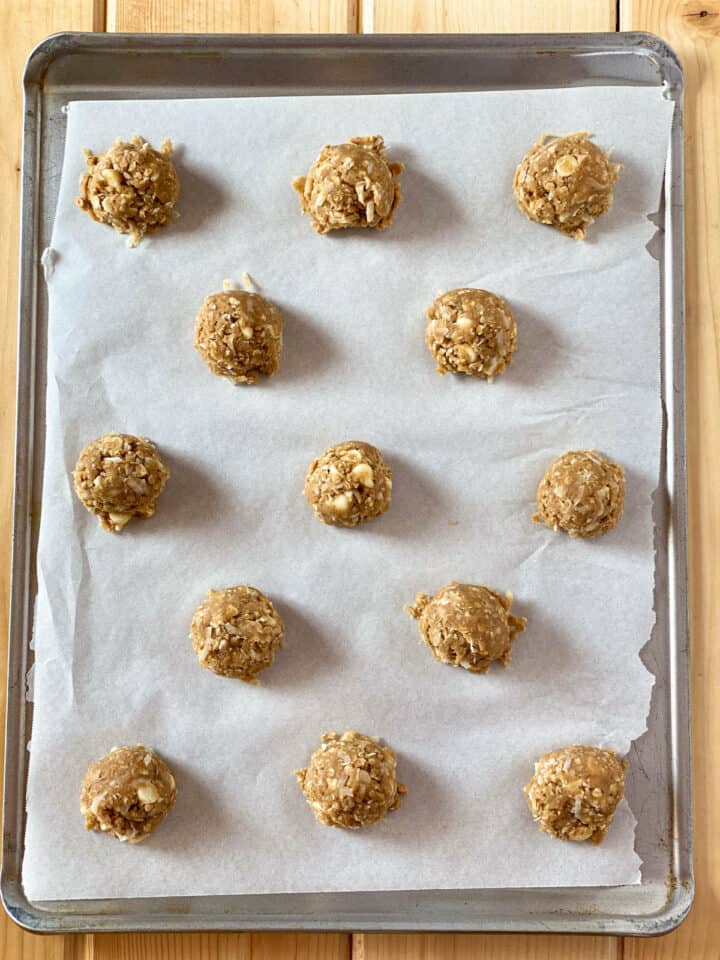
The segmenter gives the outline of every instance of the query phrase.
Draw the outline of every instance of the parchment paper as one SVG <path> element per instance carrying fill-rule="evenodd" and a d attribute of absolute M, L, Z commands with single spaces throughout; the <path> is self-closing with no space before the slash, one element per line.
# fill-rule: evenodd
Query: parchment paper
<path fill-rule="evenodd" d="M 619 884 L 639 882 L 633 815 L 624 804 L 602 848 L 560 843 L 538 833 L 522 793 L 538 754 L 571 742 L 609 745 L 623 752 L 644 729 L 653 679 L 637 657 L 654 624 L 651 496 L 658 483 L 660 435 L 658 263 L 645 251 L 655 229 L 646 216 L 658 208 L 673 106 L 656 90 L 617 87 L 529 92 L 175 102 L 72 103 L 51 257 L 46 462 L 38 563 L 34 697 L 24 883 L 30 899 L 349 890 Z M 97 151 L 132 133 L 175 140 L 182 187 L 181 220 L 134 249 L 74 207 L 85 145 Z M 587 129 L 624 164 L 613 207 L 581 244 L 525 220 L 514 205 L 510 183 L 516 163 L 540 133 Z M 368 132 L 384 134 L 393 158 L 404 160 L 403 203 L 391 230 L 315 236 L 289 185 L 325 144 Z M 383 736 L 396 750 L 408 795 L 399 811 L 371 830 L 347 833 L 317 824 L 293 780 L 324 731 L 349 728 Z M 529 628 L 515 643 L 512 665 L 478 676 L 435 664 L 402 606 L 420 590 L 431 592 L 452 578 L 512 590 Z M 154 745 L 177 772 L 177 808 L 148 843 L 131 848 L 84 831 L 77 798 L 87 763 L 118 743 Z M 194 319 L 203 297 L 247 270 L 287 317 L 281 374 L 257 387 L 239 388 L 212 376 L 192 349 Z M 287 625 L 287 645 L 258 689 L 200 670 L 186 635 L 192 613 L 208 587 L 253 583 L 273 597 Z M 519 320 L 519 348 L 510 370 L 493 384 L 437 375 L 423 340 L 424 310 L 439 291 L 463 285 L 485 286 L 508 299 Z M 154 520 L 133 522 L 119 537 L 104 533 L 72 494 L 71 471 L 81 446 L 111 429 L 147 435 L 158 443 L 172 474 Z M 548 461 L 568 449 L 595 446 L 627 469 L 626 513 L 616 532 L 596 542 L 575 542 L 530 522 L 535 487 Z M 314 455 L 344 438 L 377 443 L 394 470 L 393 506 L 385 517 L 358 530 L 333 530 L 318 523 L 302 497 L 303 474 Z"/>

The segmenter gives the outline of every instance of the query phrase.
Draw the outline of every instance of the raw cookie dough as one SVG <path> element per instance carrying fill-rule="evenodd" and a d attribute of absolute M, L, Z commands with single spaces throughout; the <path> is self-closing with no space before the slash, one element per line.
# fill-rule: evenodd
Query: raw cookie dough
<path fill-rule="evenodd" d="M 577 239 L 584 239 L 587 226 L 611 208 L 613 185 L 618 178 L 621 165 L 610 162 L 607 155 L 589 140 L 587 132 L 579 132 L 561 138 L 543 135 L 521 161 L 516 170 L 513 184 L 516 203 L 530 220 L 553 226 L 562 232 Z"/>
<path fill-rule="evenodd" d="M 82 784 L 80 810 L 85 819 L 86 829 L 106 832 L 121 841 L 133 844 L 142 841 L 153 832 L 173 807 L 176 797 L 176 782 L 168 766 L 153 750 L 142 745 L 128 747 L 116 747 L 100 759 L 90 764 Z"/>
<path fill-rule="evenodd" d="M 305 497 L 319 519 L 327 524 L 352 527 L 373 519 L 384 513 L 391 504 L 392 476 L 390 467 L 385 463 L 379 450 L 370 444 L 358 441 L 347 441 L 330 447 L 317 459 L 311 463 L 305 479 L 304 490 Z"/>
<path fill-rule="evenodd" d="M 449 291 L 437 297 L 426 313 L 429 321 L 426 330 L 426 343 L 436 362 L 439 375 L 451 372 L 488 378 L 489 383 L 510 364 L 517 345 L 517 325 L 511 310 L 501 298 L 485 290 L 470 288 L 462 288 Z"/>
<path fill-rule="evenodd" d="M 383 819 L 387 812 L 398 808 L 401 796 L 407 792 L 405 786 L 396 781 L 396 756 L 392 749 L 381 745 L 378 739 L 352 731 L 343 734 L 329 733 L 323 734 L 321 745 L 312 755 L 308 767 L 297 771 L 295 775 L 301 789 L 318 820 L 325 825 L 354 829 L 375 823 Z"/>
<path fill-rule="evenodd" d="M 619 759 L 613 750 L 573 745 L 544 754 L 536 763 L 534 775 L 524 789 L 530 810 L 541 831 L 563 840 L 590 841 L 596 845 L 602 843 L 624 792 L 625 774 L 629 762 Z"/>
<path fill-rule="evenodd" d="M 606 534 L 615 527 L 623 513 L 625 480 L 623 468 L 596 451 L 569 451 L 556 459 L 547 469 L 537 489 L 537 511 L 531 518 L 536 522 L 543 523 L 556 531 L 563 530 L 572 537 L 589 538 Z"/>
<path fill-rule="evenodd" d="M 249 683 L 258 684 L 258 675 L 272 664 L 276 654 L 284 643 L 284 624 L 269 598 L 251 586 L 240 585 L 219 590 L 209 590 L 206 598 L 196 610 L 192 620 L 190 634 L 194 649 L 201 666 L 221 676 L 237 678 Z"/>
<path fill-rule="evenodd" d="M 75 490 L 85 508 L 98 517 L 101 527 L 109 532 L 120 532 L 133 516 L 148 518 L 155 514 L 156 502 L 169 476 L 154 443 L 143 437 L 113 433 L 90 442 L 80 453 L 73 474 Z"/>
<path fill-rule="evenodd" d="M 80 194 L 75 203 L 98 222 L 111 225 L 116 231 L 131 234 L 131 245 L 135 246 L 146 233 L 169 223 L 173 216 L 173 208 L 178 199 L 180 191 L 178 176 L 171 158 L 172 142 L 166 139 L 157 151 L 136 135 L 130 143 L 118 139 L 106 152 L 97 155 L 85 150 L 88 171 L 81 177 Z"/>
<path fill-rule="evenodd" d="M 258 293 L 242 290 L 229 290 L 206 297 L 197 318 L 194 346 L 211 371 L 236 383 L 256 384 L 260 373 L 270 376 L 277 372 L 282 348 L 283 319 L 279 311 L 273 304 Z"/>
<path fill-rule="evenodd" d="M 430 598 L 424 593 L 418 594 L 413 605 L 404 607 L 417 621 L 422 642 L 426 643 L 436 661 L 463 668 L 474 673 L 486 673 L 491 662 L 498 661 L 507 666 L 511 658 L 511 645 L 518 633 L 525 629 L 526 618 L 513 616 L 510 612 L 512 597 L 509 593 L 505 597 L 487 586 L 459 583 L 451 581 Z"/>
<path fill-rule="evenodd" d="M 401 200 L 400 188 L 397 178 L 404 168 L 402 163 L 392 162 L 386 158 L 384 141 L 381 136 L 352 137 L 347 143 L 323 147 L 317 159 L 310 168 L 306 177 L 298 177 L 292 185 L 299 194 L 302 211 L 310 216 L 313 228 L 319 233 L 324 234 L 331 230 L 354 227 L 383 229 L 391 225 L 394 212 Z"/>

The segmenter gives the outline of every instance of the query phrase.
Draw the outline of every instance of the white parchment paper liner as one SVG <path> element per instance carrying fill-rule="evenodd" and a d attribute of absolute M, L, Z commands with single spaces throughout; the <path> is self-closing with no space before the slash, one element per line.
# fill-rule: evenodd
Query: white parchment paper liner
<path fill-rule="evenodd" d="M 126 897 L 308 891 L 624 884 L 640 880 L 632 813 L 624 804 L 603 847 L 553 842 L 533 825 L 521 790 L 539 753 L 574 741 L 626 749 L 645 728 L 652 678 L 637 657 L 654 624 L 651 495 L 658 482 L 660 430 L 658 265 L 644 249 L 655 230 L 645 216 L 658 208 L 673 106 L 657 90 L 613 87 L 529 92 L 205 101 L 71 103 L 66 154 L 52 244 L 45 479 L 38 563 L 33 724 L 23 884 L 31 899 Z M 181 219 L 134 250 L 74 207 L 84 145 L 96 150 L 137 132 L 150 139 L 173 138 L 182 184 Z M 516 163 L 540 133 L 587 129 L 624 164 L 612 209 L 581 244 L 528 221 L 515 209 L 510 183 Z M 391 230 L 319 237 L 312 232 L 289 185 L 327 143 L 367 133 L 385 135 L 392 158 L 404 161 L 403 203 Z M 315 822 L 292 778 L 326 730 L 348 728 L 383 736 L 396 750 L 408 795 L 399 811 L 364 833 L 330 830 Z M 516 642 L 511 667 L 476 676 L 434 664 L 402 606 L 420 590 L 432 592 L 452 577 L 512 591 L 529 628 Z M 158 749 L 178 775 L 177 808 L 149 842 L 132 849 L 84 831 L 77 798 L 87 763 L 114 745 L 141 741 Z M 247 270 L 287 317 L 282 372 L 267 383 L 244 390 L 212 376 L 192 350 L 194 319 L 203 297 Z M 206 589 L 239 582 L 255 584 L 274 599 L 287 623 L 287 646 L 258 689 L 199 670 L 187 637 L 189 618 Z M 70 473 L 81 446 L 111 429 L 143 434 L 156 440 L 173 473 L 153 520 L 132 523 L 121 536 L 106 535 L 73 496 Z M 519 320 L 519 349 L 511 369 L 494 384 L 438 376 L 423 341 L 424 310 L 439 291 L 462 285 L 484 286 L 507 298 Z M 627 512 L 616 532 L 598 542 L 575 542 L 530 523 L 534 491 L 546 463 L 568 448 L 597 447 L 627 467 Z M 379 445 L 394 470 L 394 504 L 385 518 L 355 531 L 325 528 L 302 500 L 303 473 L 314 454 L 343 439 L 363 439 Z"/>

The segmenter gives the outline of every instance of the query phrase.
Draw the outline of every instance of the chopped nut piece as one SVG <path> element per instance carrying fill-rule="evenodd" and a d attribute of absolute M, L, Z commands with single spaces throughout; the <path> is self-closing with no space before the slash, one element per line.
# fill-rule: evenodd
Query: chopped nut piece
<path fill-rule="evenodd" d="M 341 494 L 334 498 L 331 503 L 331 507 L 334 512 L 342 516 L 346 515 L 350 511 L 351 502 L 350 498 L 345 494 Z"/>
<path fill-rule="evenodd" d="M 354 441 L 349 441 L 329 447 L 320 457 L 311 463 L 305 479 L 304 491 L 306 499 L 320 520 L 330 525 L 354 526 L 378 517 L 390 507 L 392 486 L 391 471 L 378 450 L 370 444 Z"/>
<path fill-rule="evenodd" d="M 152 804 L 156 802 L 161 798 L 155 786 L 151 783 L 143 784 L 137 787 L 137 796 L 141 803 L 146 804 Z"/>
<path fill-rule="evenodd" d="M 132 514 L 125 514 L 108 511 L 108 520 L 112 525 L 114 530 L 117 532 L 121 531 L 127 524 L 132 517 Z M 128 486 L 133 489 L 132 485 L 128 481 Z M 92 483 L 95 487 L 95 482 Z"/>
<path fill-rule="evenodd" d="M 369 464 L 365 463 L 361 463 L 351 469 L 351 475 L 352 479 L 366 487 L 371 489 L 374 485 L 373 472 Z"/>
<path fill-rule="evenodd" d="M 115 169 L 104 170 L 103 176 L 107 183 L 114 187 L 120 187 L 123 181 L 121 174 Z"/>
<path fill-rule="evenodd" d="M 555 173 L 562 177 L 567 177 L 576 171 L 579 165 L 578 159 L 572 155 L 565 155 L 560 158 L 555 166 Z"/>
<path fill-rule="evenodd" d="M 396 780 L 396 756 L 390 748 L 382 745 L 377 739 L 352 731 L 348 731 L 339 736 L 335 733 L 324 733 L 320 747 L 312 754 L 308 768 L 296 771 L 296 779 L 317 819 L 325 825 L 353 829 L 370 825 L 383 819 L 388 812 L 397 809 L 402 795 L 406 793 L 406 788 Z"/>

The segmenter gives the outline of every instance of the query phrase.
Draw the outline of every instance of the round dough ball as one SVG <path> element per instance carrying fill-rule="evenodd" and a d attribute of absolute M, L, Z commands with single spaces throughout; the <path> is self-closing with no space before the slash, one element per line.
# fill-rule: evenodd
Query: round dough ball
<path fill-rule="evenodd" d="M 292 184 L 299 194 L 302 211 L 310 216 L 313 228 L 319 233 L 323 234 L 332 230 L 356 227 L 382 229 L 390 226 L 394 212 L 401 200 L 400 188 L 397 178 L 403 169 L 403 164 L 389 161 L 385 154 L 385 144 L 381 136 L 351 138 L 347 143 L 323 147 L 317 159 L 310 168 L 306 177 L 297 178 Z"/>
<path fill-rule="evenodd" d="M 170 222 L 180 191 L 178 175 L 171 159 L 172 142 L 166 139 L 158 152 L 136 134 L 131 143 L 118 140 L 106 151 L 98 155 L 85 151 L 88 170 L 80 180 L 80 195 L 76 201 L 78 206 L 98 222 L 111 225 L 118 232 L 130 234 L 134 247 L 146 233 Z"/>
<path fill-rule="evenodd" d="M 308 767 L 297 771 L 295 775 L 301 789 L 318 820 L 325 825 L 354 829 L 375 823 L 383 819 L 388 812 L 398 808 L 401 796 L 407 792 L 405 786 L 396 781 L 396 755 L 389 747 L 381 745 L 378 739 L 352 731 L 343 734 L 329 733 L 323 734 L 321 745 L 312 755 Z"/>
<path fill-rule="evenodd" d="M 557 458 L 547 469 L 537 489 L 537 512 L 531 518 L 536 522 L 543 523 L 556 531 L 563 530 L 572 537 L 589 538 L 606 534 L 616 526 L 623 513 L 625 481 L 623 467 L 595 451 L 570 451 Z"/>
<path fill-rule="evenodd" d="M 621 165 L 610 162 L 607 155 L 588 139 L 588 133 L 582 132 L 558 138 L 543 135 L 521 161 L 515 172 L 513 188 L 517 204 L 530 220 L 553 226 L 562 232 L 577 239 L 584 239 L 587 226 L 611 208 L 613 185 L 618 178 Z"/>
<path fill-rule="evenodd" d="M 221 676 L 240 679 L 249 683 L 258 683 L 258 675 L 273 664 L 276 653 L 284 643 L 284 624 L 269 598 L 251 586 L 240 585 L 219 590 L 209 590 L 206 598 L 196 610 L 192 620 L 190 634 L 194 649 L 201 666 Z"/>
<path fill-rule="evenodd" d="M 154 831 L 173 807 L 176 797 L 176 782 L 168 766 L 153 750 L 142 745 L 128 747 L 117 747 L 98 760 L 90 764 L 82 784 L 80 810 L 85 819 L 86 829 L 106 832 L 118 840 L 133 844 L 142 841 Z"/>
<path fill-rule="evenodd" d="M 381 515 L 391 506 L 392 476 L 390 467 L 385 463 L 379 450 L 370 444 L 358 441 L 347 441 L 330 447 L 322 455 L 311 463 L 305 479 L 304 490 L 305 497 L 319 519 L 327 524 L 351 527 L 371 520 Z"/>
<path fill-rule="evenodd" d="M 426 343 L 436 362 L 439 375 L 451 372 L 486 378 L 490 382 L 508 366 L 517 347 L 517 325 L 511 310 L 501 298 L 490 292 L 481 289 L 461 288 L 444 293 L 437 298 L 426 312 L 429 321 L 426 330 Z"/>
<path fill-rule="evenodd" d="M 498 661 L 507 666 L 511 658 L 511 645 L 517 635 L 525 629 L 526 618 L 510 614 L 512 595 L 504 596 L 484 585 L 464 584 L 451 581 L 430 597 L 423 593 L 418 594 L 413 605 L 406 606 L 406 610 L 417 620 L 421 639 L 429 648 L 436 661 L 465 669 L 474 673 L 486 673 L 491 662 Z"/>
<path fill-rule="evenodd" d="M 269 301 L 257 293 L 240 290 L 229 290 L 208 296 L 204 301 L 197 318 L 194 346 L 211 371 L 236 383 L 255 384 L 261 373 L 271 377 L 279 368 L 284 322 L 279 310 Z"/>
<path fill-rule="evenodd" d="M 133 516 L 148 518 L 155 514 L 156 502 L 169 476 L 169 472 L 161 460 L 156 445 L 144 437 L 113 433 L 90 442 L 80 453 L 73 475 L 75 491 L 86 509 L 98 517 L 101 528 L 111 532 L 120 532 Z"/>
<path fill-rule="evenodd" d="M 524 789 L 530 810 L 541 831 L 563 840 L 590 841 L 596 845 L 602 843 L 624 792 L 625 776 L 628 761 L 619 759 L 613 750 L 573 745 L 544 754 L 535 764 L 534 775 Z"/>

